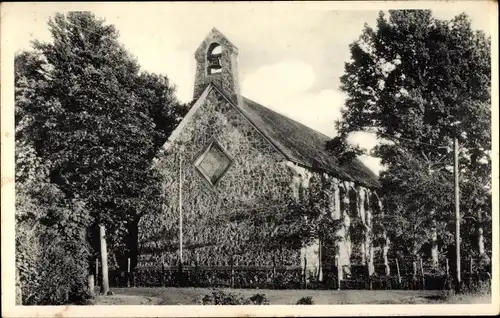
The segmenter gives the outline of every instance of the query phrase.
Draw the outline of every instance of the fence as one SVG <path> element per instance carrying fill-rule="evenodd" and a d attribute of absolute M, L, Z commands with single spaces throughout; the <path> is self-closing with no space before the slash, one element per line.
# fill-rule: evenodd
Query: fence
<path fill-rule="evenodd" d="M 216 287 L 239 288 L 285 289 L 360 289 L 381 290 L 392 289 L 415 290 L 442 290 L 451 288 L 453 272 L 447 259 L 445 264 L 441 264 L 437 268 L 421 261 L 405 260 L 392 260 L 389 262 L 390 276 L 385 273 L 386 268 L 384 264 L 375 264 L 375 273 L 370 276 L 366 265 L 360 264 L 352 264 L 343 268 L 344 276 L 341 281 L 337 274 L 337 266 L 327 264 L 322 266 L 323 278 L 320 282 L 315 274 L 308 274 L 299 266 L 211 266 L 195 265 L 152 267 L 143 267 L 130 271 L 130 267 L 125 271 L 114 270 L 109 272 L 111 287 Z M 478 266 L 479 262 L 474 259 L 462 260 L 462 282 L 470 286 L 476 282 L 489 280 L 491 268 Z"/>

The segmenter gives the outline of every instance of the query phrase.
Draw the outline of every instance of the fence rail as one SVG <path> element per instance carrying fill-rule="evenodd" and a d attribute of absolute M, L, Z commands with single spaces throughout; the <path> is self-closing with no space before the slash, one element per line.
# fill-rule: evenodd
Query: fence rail
<path fill-rule="evenodd" d="M 319 281 L 317 276 L 306 273 L 301 266 L 261 266 L 239 265 L 198 265 L 142 267 L 131 270 L 128 266 L 127 271 L 113 270 L 109 272 L 110 278 L 110 286 L 115 287 L 218 287 L 241 288 L 282 289 L 362 289 L 381 290 L 392 289 L 415 290 L 440 290 L 452 288 L 452 272 L 447 265 L 445 268 L 428 266 L 423 263 L 404 260 L 398 261 L 394 260 L 389 263 L 390 275 L 385 274 L 386 268 L 384 264 L 375 264 L 375 273 L 369 277 L 367 266 L 362 264 L 352 264 L 345 269 L 343 279 L 338 279 L 337 266 L 330 264 L 323 265 L 323 278 Z M 465 261 L 469 266 L 462 269 L 462 281 L 469 286 L 477 282 L 490 280 L 490 267 L 473 266 L 474 260 Z"/>

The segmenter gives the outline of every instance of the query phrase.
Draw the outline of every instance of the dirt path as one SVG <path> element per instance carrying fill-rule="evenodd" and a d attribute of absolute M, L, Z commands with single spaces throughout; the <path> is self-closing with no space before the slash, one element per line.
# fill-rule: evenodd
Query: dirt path
<path fill-rule="evenodd" d="M 330 290 L 270 290 L 238 289 L 232 290 L 228 289 L 227 292 L 240 293 L 246 297 L 249 297 L 257 293 L 264 293 L 271 304 L 294 305 L 299 298 L 311 296 L 315 304 L 416 304 L 439 303 L 443 302 L 440 291 L 415 291 L 393 290 L 372 291 L 366 290 L 344 290 L 340 291 Z M 96 305 L 197 305 L 202 296 L 212 291 L 206 288 L 112 288 L 114 295 L 105 297 L 100 296 L 95 300 Z"/>
<path fill-rule="evenodd" d="M 114 295 L 103 297 L 105 296 L 98 296 L 95 300 L 94 304 L 97 305 L 157 305 L 161 303 L 161 299 L 156 297 L 152 297 L 132 295 L 123 295 L 117 294 L 119 295 Z"/>

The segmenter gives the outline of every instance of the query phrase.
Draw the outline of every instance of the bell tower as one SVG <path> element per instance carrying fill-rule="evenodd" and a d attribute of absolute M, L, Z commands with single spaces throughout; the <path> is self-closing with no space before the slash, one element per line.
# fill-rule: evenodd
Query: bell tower
<path fill-rule="evenodd" d="M 221 90 L 237 104 L 241 101 L 237 62 L 238 50 L 221 32 L 213 28 L 203 41 L 195 52 L 196 66 L 196 70 L 193 99 L 197 100 L 206 87 L 211 83 Z"/>

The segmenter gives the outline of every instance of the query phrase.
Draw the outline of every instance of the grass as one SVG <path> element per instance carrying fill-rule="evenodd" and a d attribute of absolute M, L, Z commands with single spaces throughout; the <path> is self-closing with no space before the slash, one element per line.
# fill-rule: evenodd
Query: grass
<path fill-rule="evenodd" d="M 489 282 L 480 282 L 468 287 L 465 284 L 463 293 L 459 294 L 455 294 L 454 292 L 450 292 L 446 295 L 445 300 L 446 303 L 463 304 L 486 304 L 491 303 L 491 286 Z"/>
<path fill-rule="evenodd" d="M 302 298 L 312 297 L 313 304 L 426 304 L 449 303 L 469 303 L 474 304 L 491 302 L 491 296 L 470 294 L 452 295 L 442 291 L 383 290 L 378 291 L 360 290 L 289 290 L 223 289 L 233 293 L 240 293 L 247 298 L 257 293 L 265 294 L 271 305 L 292 305 Z M 95 304 L 102 305 L 200 305 L 200 299 L 206 294 L 211 293 L 212 289 L 206 288 L 112 288 L 113 296 L 100 296 L 95 299 Z"/>

